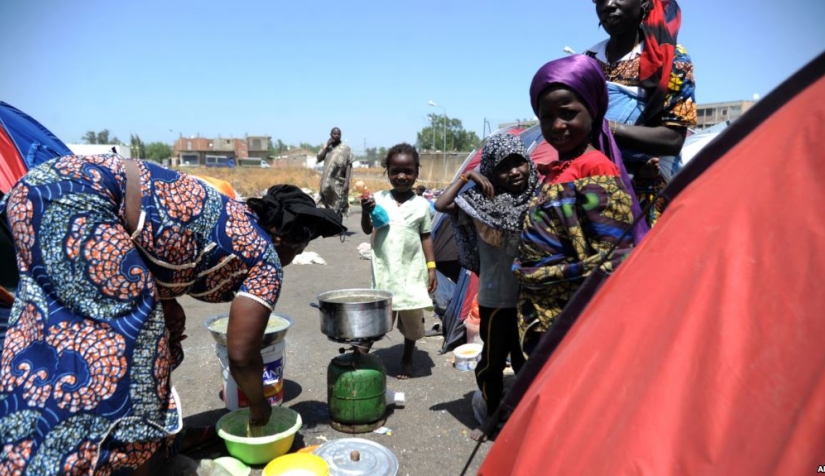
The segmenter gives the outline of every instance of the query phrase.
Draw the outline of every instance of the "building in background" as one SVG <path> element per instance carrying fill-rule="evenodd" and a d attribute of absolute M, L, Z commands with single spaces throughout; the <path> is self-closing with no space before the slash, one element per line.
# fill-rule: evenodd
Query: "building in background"
<path fill-rule="evenodd" d="M 538 119 L 526 119 L 522 120 L 503 123 L 498 124 L 498 128 L 501 129 L 517 127 L 522 128 L 528 128 L 539 124 Z"/>
<path fill-rule="evenodd" d="M 256 166 L 269 167 L 268 157 L 270 136 L 248 136 L 244 138 L 228 138 L 180 137 L 174 144 L 173 165 L 184 166 L 231 167 L 236 166 Z"/>
<path fill-rule="evenodd" d="M 272 165 L 276 167 L 288 168 L 289 167 L 296 167 L 315 168 L 317 161 L 316 159 L 317 155 L 315 151 L 303 148 L 297 148 L 284 151 L 279 155 L 273 156 Z M 323 167 L 323 161 L 319 164 Z"/>
<path fill-rule="evenodd" d="M 735 101 L 701 104 L 697 104 L 697 130 L 706 129 L 727 121 L 732 121 L 739 117 L 754 105 L 756 101 L 741 100 Z"/>
<path fill-rule="evenodd" d="M 730 122 L 739 117 L 752 107 L 757 102 L 754 100 L 740 100 L 736 101 L 732 101 L 702 104 L 697 104 L 697 130 L 707 129 L 721 123 Z M 498 124 L 498 128 L 519 127 L 529 127 L 538 124 L 538 120 L 534 119 L 517 121 Z"/>

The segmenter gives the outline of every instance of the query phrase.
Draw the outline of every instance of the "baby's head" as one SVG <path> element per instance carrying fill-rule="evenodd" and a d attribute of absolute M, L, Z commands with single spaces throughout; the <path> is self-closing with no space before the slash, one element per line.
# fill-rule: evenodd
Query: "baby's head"
<path fill-rule="evenodd" d="M 400 143 L 390 148 L 382 164 L 395 191 L 400 192 L 410 192 L 417 179 L 420 167 L 420 161 L 418 152 L 413 146 L 407 143 Z"/>

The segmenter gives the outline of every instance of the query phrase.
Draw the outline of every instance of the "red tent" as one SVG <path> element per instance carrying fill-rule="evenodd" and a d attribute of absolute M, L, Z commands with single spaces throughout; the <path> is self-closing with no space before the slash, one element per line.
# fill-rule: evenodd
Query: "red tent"
<path fill-rule="evenodd" d="M 825 200 L 825 134 L 825 53 L 792 77 L 734 123 L 689 163 L 664 192 L 672 201 L 666 213 L 641 244 L 578 312 L 566 313 L 561 337 L 551 331 L 542 341 L 555 341 L 549 359 L 532 363 L 540 368 L 492 447 L 481 468 L 481 475 L 686 474 L 810 474 L 825 466 L 825 278 L 825 221 L 818 215 Z"/>

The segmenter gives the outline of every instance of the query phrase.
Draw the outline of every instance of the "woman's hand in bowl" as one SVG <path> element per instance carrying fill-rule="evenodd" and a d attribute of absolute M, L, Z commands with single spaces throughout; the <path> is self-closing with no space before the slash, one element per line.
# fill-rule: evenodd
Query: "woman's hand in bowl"
<path fill-rule="evenodd" d="M 270 418 L 272 412 L 272 408 L 269 402 L 265 399 L 256 403 L 251 403 L 249 407 L 250 411 L 250 416 L 249 421 L 250 427 L 261 427 L 266 425 Z"/>

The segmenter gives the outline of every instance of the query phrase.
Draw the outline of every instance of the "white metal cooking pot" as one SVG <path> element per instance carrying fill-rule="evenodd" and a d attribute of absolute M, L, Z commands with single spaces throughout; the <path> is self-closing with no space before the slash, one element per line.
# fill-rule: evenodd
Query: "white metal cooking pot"
<path fill-rule="evenodd" d="M 392 293 L 388 291 L 371 289 L 344 289 L 322 293 L 317 296 L 318 302 L 310 305 L 319 309 L 321 320 L 321 331 L 330 338 L 341 340 L 348 340 L 380 337 L 392 330 Z"/>

